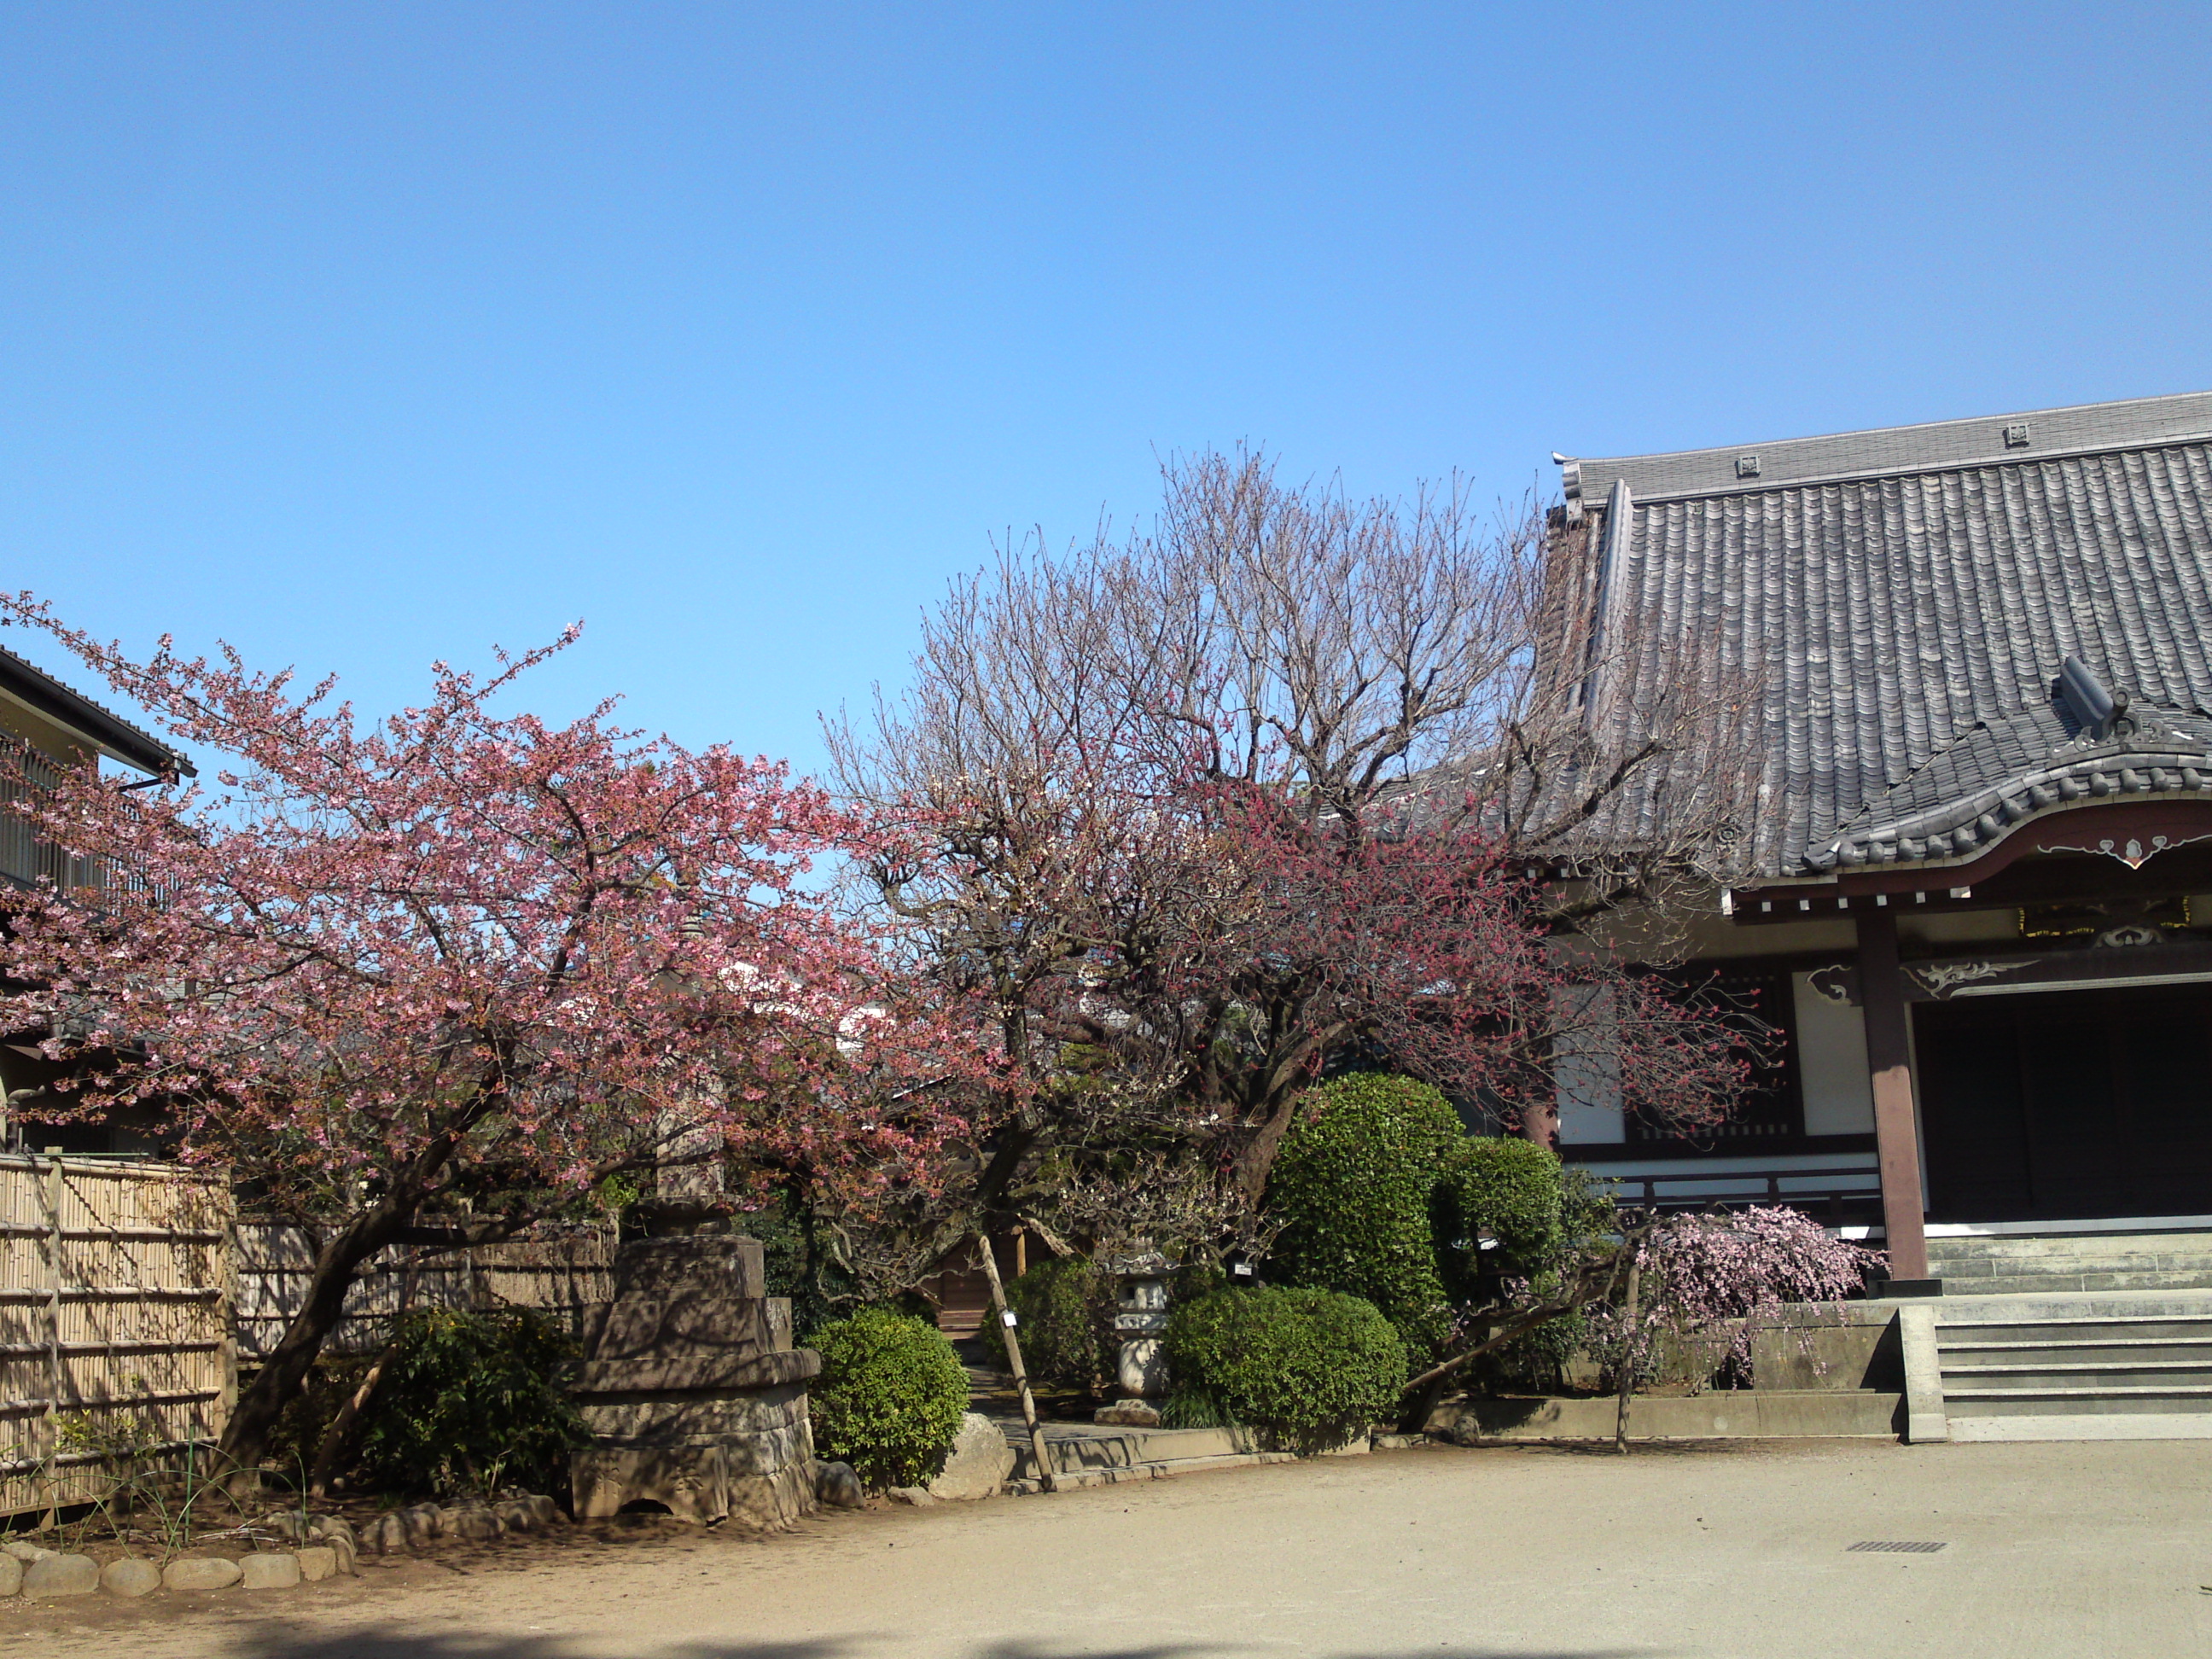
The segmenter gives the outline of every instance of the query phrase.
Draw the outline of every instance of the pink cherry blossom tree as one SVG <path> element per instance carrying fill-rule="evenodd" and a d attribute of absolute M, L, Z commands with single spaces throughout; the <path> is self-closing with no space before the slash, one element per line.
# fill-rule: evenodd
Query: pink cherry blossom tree
<path fill-rule="evenodd" d="M 611 702 L 564 726 L 500 709 L 522 675 L 574 638 L 509 659 L 486 678 L 436 664 L 425 703 L 371 721 L 320 685 L 250 670 L 228 647 L 212 661 L 161 647 L 145 661 L 64 623 L 28 594 L 0 599 L 0 615 L 46 630 L 202 758 L 208 781 L 129 789 L 86 769 L 40 788 L 18 768 L 34 830 L 106 872 L 95 889 L 11 893 L 0 945 L 6 1021 L 76 1066 L 64 1109 L 80 1115 L 140 1103 L 158 1107 L 185 1159 L 226 1167 L 256 1200 L 308 1224 L 319 1243 L 305 1303 L 238 1402 L 222 1449 L 252 1465 L 339 1320 L 347 1291 L 366 1262 L 434 1216 L 461 1242 L 508 1235 L 617 1174 L 650 1175 L 683 1160 L 802 1160 L 863 1201 L 871 1188 L 926 1177 L 961 1079 L 988 1067 L 989 1056 L 945 1022 L 877 938 L 838 915 L 809 869 L 858 832 L 822 793 L 720 746 L 696 751 L 617 726 Z"/>

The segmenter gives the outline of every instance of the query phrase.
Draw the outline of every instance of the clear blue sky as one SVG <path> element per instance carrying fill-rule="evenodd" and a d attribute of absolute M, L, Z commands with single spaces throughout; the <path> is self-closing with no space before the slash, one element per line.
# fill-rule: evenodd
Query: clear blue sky
<path fill-rule="evenodd" d="M 551 713 L 618 690 L 637 724 L 817 763 L 816 712 L 902 676 L 919 610 L 1011 526 L 1062 541 L 1150 510 L 1158 453 L 1250 440 L 1366 493 L 1462 470 L 1486 496 L 1557 484 L 1547 455 L 1675 448 L 2212 386 L 2210 6 L 811 6 L 4 3 L 0 5 L 0 578 L 128 642 L 235 641 L 256 663 L 337 670 L 367 707 L 404 699 L 434 656 L 474 662 L 584 618 L 586 635 L 535 693 Z"/>

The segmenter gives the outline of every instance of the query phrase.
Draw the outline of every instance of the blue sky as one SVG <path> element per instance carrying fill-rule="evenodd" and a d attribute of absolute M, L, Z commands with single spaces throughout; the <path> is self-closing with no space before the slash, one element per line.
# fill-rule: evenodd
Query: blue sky
<path fill-rule="evenodd" d="M 336 671 L 366 708 L 405 700 L 434 657 L 478 662 L 585 619 L 584 641 L 539 680 L 532 700 L 556 714 L 619 690 L 638 725 L 817 763 L 816 712 L 902 678 L 919 611 L 1010 529 L 1062 543 L 1150 511 L 1163 453 L 1249 441 L 1365 494 L 1462 471 L 1485 497 L 1556 487 L 1547 455 L 1676 448 L 2212 386 L 2210 8 L 2201 6 L 913 6 L 25 4 L 0 3 L 0 578 L 130 643 L 235 641 L 256 664 Z"/>

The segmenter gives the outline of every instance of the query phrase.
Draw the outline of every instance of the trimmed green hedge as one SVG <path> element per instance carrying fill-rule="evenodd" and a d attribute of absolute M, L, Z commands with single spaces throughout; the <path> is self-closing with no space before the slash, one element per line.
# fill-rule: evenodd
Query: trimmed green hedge
<path fill-rule="evenodd" d="M 849 1463 L 866 1485 L 877 1488 L 918 1485 L 939 1474 L 959 1430 L 969 1397 L 966 1375 L 949 1342 L 931 1323 L 886 1309 L 868 1308 L 824 1326 L 805 1340 L 823 1356 L 823 1371 L 810 1389 L 810 1415 L 817 1456 Z"/>
<path fill-rule="evenodd" d="M 1601 1184 L 1565 1165 L 1552 1150 L 1525 1139 L 1472 1136 L 1438 1090 L 1413 1079 L 1374 1073 L 1341 1077 L 1305 1093 L 1270 1176 L 1265 1207 L 1280 1225 L 1268 1272 L 1278 1281 L 1361 1297 L 1389 1317 L 1413 1357 L 1439 1353 L 1451 1335 L 1453 1306 L 1489 1300 L 1503 1278 L 1545 1281 L 1577 1243 L 1613 1225 L 1613 1207 Z"/>
<path fill-rule="evenodd" d="M 1019 1321 L 1018 1328 L 1025 1367 L 1036 1378 L 1056 1387 L 1088 1389 L 1114 1371 L 1117 1350 L 1112 1334 L 1116 1297 L 1111 1278 L 1088 1257 L 1071 1256 L 1043 1260 L 1006 1286 L 1007 1301 Z M 985 1335 L 993 1335 L 987 1316 Z"/>
<path fill-rule="evenodd" d="M 1378 1422 L 1395 1419 L 1407 1373 L 1406 1348 L 1390 1323 L 1370 1303 L 1319 1289 L 1263 1289 L 1221 1291 L 1172 1312 L 1164 1342 L 1177 1421 L 1237 1422 L 1259 1429 L 1291 1449 L 1309 1455 L 1342 1444 Z"/>
<path fill-rule="evenodd" d="M 1268 1177 L 1266 1206 L 1283 1227 L 1272 1249 L 1270 1274 L 1291 1285 L 1335 1291 L 1362 1297 L 1380 1310 L 1414 1352 L 1431 1352 L 1450 1334 L 1449 1297 L 1439 1265 L 1434 1212 L 1439 1191 L 1457 1151 L 1469 1139 L 1453 1108 L 1436 1088 L 1413 1079 L 1379 1073 L 1354 1073 L 1323 1084 L 1304 1095 Z"/>

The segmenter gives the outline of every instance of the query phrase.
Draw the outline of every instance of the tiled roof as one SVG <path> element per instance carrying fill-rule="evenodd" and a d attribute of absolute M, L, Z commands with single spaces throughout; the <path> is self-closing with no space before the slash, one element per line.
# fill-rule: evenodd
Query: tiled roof
<path fill-rule="evenodd" d="M 2073 804 L 2137 795 L 2212 793 L 2212 720 L 2164 710 L 2142 731 L 2100 743 L 2055 697 L 2041 707 L 1980 725 L 1939 753 L 1911 776 L 1872 801 L 1841 829 L 1827 846 L 1808 848 L 1806 862 L 1820 869 L 1966 856 L 2000 839 L 2013 826 L 2046 811 Z"/>
<path fill-rule="evenodd" d="M 181 753 L 11 652 L 0 647 L 0 690 L 82 737 L 88 744 L 115 758 L 151 774 L 173 771 L 193 776 L 196 769 Z"/>
<path fill-rule="evenodd" d="M 1935 822 L 1995 789 L 1997 801 L 2029 799 L 2012 785 L 2052 767 L 2049 750 L 2072 735 L 2052 697 L 2052 679 L 2069 653 L 2164 717 L 2176 738 L 2212 737 L 2202 717 L 2212 710 L 2212 393 L 1655 457 L 1571 462 L 1599 548 L 1601 628 L 1620 639 L 1708 642 L 1726 665 L 1754 672 L 1764 685 L 1762 821 L 1753 829 L 1756 861 L 1767 876 L 1812 875 L 1857 858 L 1933 858 L 1969 850 Z M 2212 779 L 2161 760 L 2137 773 L 2192 793 Z M 1717 478 L 1721 458 L 1757 455 L 1757 478 Z M 2066 763 L 2082 777 L 2103 775 L 2096 756 Z M 2026 445 L 2005 448 L 2006 428 L 2026 427 Z M 1973 827 L 1990 812 L 1986 804 L 1960 821 Z"/>

